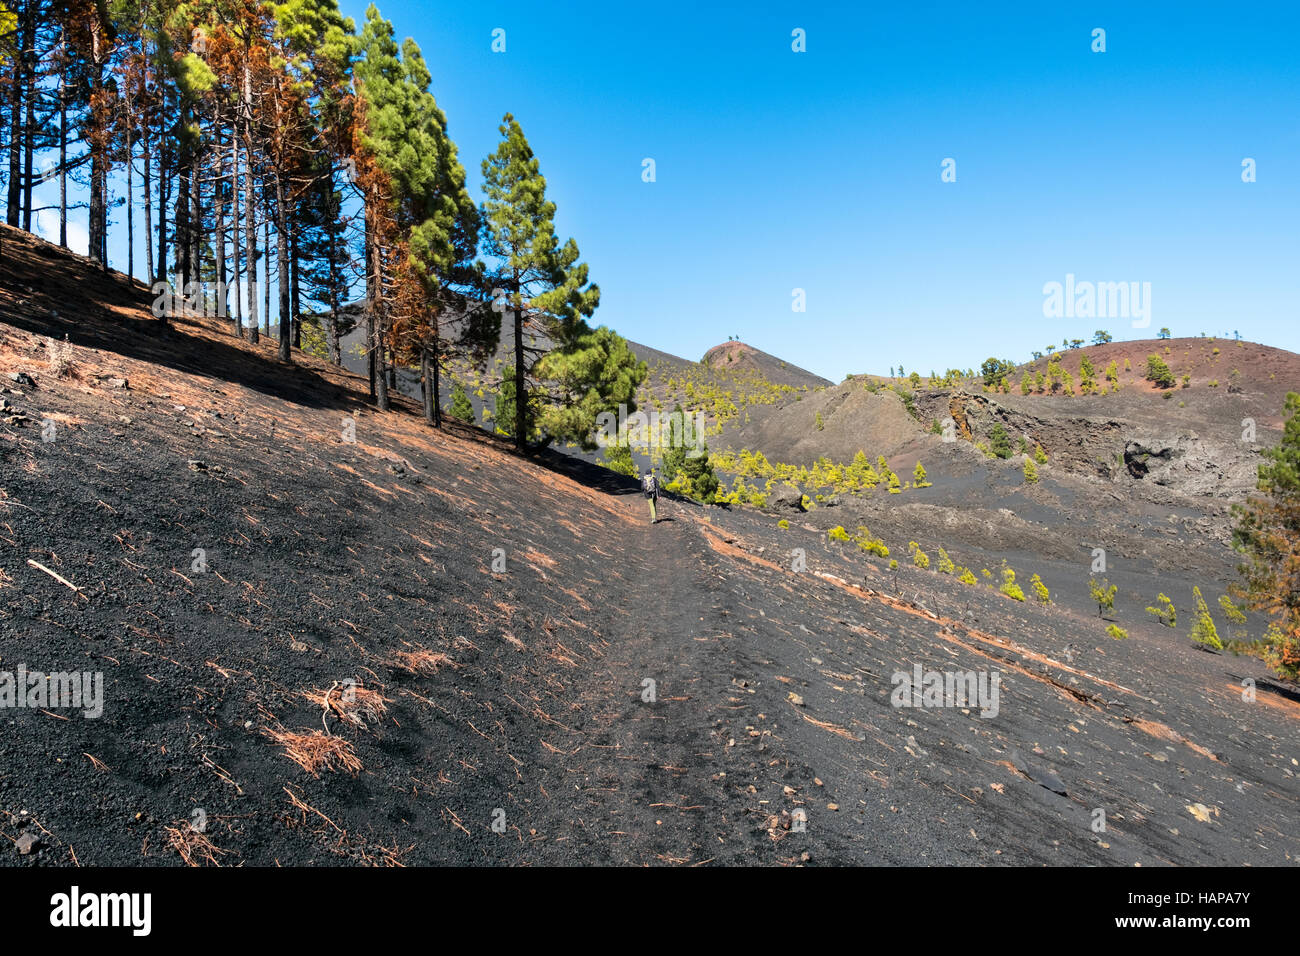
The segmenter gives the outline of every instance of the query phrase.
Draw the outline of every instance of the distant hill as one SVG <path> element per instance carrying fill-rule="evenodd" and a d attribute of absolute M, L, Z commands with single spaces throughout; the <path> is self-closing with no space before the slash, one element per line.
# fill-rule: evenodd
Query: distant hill
<path fill-rule="evenodd" d="M 707 351 L 702 359 L 703 364 L 716 369 L 744 369 L 753 370 L 774 384 L 783 384 L 799 387 L 818 387 L 832 384 L 829 380 L 786 362 L 774 356 L 739 341 L 731 341 L 715 346 Z"/>

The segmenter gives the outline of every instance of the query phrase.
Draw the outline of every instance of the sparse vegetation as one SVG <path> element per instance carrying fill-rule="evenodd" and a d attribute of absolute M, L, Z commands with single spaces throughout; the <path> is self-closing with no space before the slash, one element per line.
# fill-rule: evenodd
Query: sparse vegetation
<path fill-rule="evenodd" d="M 1016 576 L 1014 570 L 1004 565 L 1001 571 L 1002 582 L 999 589 L 1001 593 L 1013 599 L 1021 602 L 1025 601 L 1025 596 L 1022 589 L 1016 582 Z"/>
<path fill-rule="evenodd" d="M 1163 593 L 1158 593 L 1155 605 L 1146 607 L 1146 611 L 1156 617 L 1162 625 L 1172 628 L 1176 627 L 1177 616 L 1175 607 L 1171 599 Z"/>
<path fill-rule="evenodd" d="M 1036 573 L 1032 575 L 1030 583 L 1036 599 L 1041 604 L 1045 606 L 1052 603 L 1049 590 L 1038 574 Z"/>
<path fill-rule="evenodd" d="M 1164 389 L 1171 388 L 1176 385 L 1176 380 L 1170 368 L 1159 355 L 1152 353 L 1147 360 L 1147 367 L 1146 378 L 1158 387 Z"/>
<path fill-rule="evenodd" d="M 1010 440 L 1005 428 L 1001 422 L 996 422 L 989 433 L 989 450 L 992 456 L 1002 459 L 1008 459 L 1011 454 L 1011 447 Z"/>
<path fill-rule="evenodd" d="M 1097 604 L 1099 617 L 1103 617 L 1105 613 L 1114 609 L 1114 602 L 1117 591 L 1117 585 L 1111 585 L 1104 577 L 1100 582 L 1090 577 L 1089 582 L 1089 591 L 1093 602 Z"/>
<path fill-rule="evenodd" d="M 1215 651 L 1223 651 L 1223 646 L 1218 636 L 1216 627 L 1198 586 L 1194 586 L 1193 591 L 1195 610 L 1195 622 L 1189 635 L 1194 643 Z"/>

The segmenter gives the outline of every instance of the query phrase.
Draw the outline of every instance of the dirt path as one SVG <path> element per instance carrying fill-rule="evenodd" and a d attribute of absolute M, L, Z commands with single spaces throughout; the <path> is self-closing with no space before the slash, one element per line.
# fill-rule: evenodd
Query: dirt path
<path fill-rule="evenodd" d="M 745 808 L 733 797 L 727 771 L 729 745 L 749 706 L 732 695 L 733 643 L 726 621 L 729 611 L 717 586 L 716 556 L 706 545 L 689 506 L 662 501 L 659 524 L 629 528 L 621 572 L 609 594 L 611 648 L 580 697 L 582 710 L 568 754 L 554 755 L 546 787 L 569 787 L 553 808 L 569 818 L 567 831 L 551 845 L 570 859 L 578 843 L 583 861 L 620 864 L 689 863 L 743 858 L 747 841 L 733 839 L 744 825 Z M 639 496 L 626 501 L 635 515 L 641 516 L 645 500 Z"/>

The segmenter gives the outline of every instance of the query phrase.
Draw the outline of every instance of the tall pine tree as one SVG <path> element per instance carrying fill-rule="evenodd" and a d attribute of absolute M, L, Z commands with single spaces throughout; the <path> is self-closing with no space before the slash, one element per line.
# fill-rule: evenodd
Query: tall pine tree
<path fill-rule="evenodd" d="M 599 288 L 589 282 L 587 265 L 579 261 L 578 244 L 571 238 L 561 245 L 554 228 L 555 204 L 546 199 L 546 184 L 539 165 L 516 118 L 507 113 L 499 129 L 503 140 L 483 164 L 485 249 L 497 261 L 493 276 L 501 306 L 512 316 L 514 366 L 512 379 L 522 398 L 514 402 L 514 436 L 517 447 L 524 451 L 536 438 L 573 440 L 592 448 L 596 416 L 623 403 L 634 410 L 633 396 L 646 371 L 616 334 L 607 329 L 591 330 L 586 322 L 599 304 Z"/>

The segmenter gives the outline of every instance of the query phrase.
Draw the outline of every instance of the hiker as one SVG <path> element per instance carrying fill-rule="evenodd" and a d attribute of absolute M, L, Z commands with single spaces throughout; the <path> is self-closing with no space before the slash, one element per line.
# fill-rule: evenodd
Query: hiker
<path fill-rule="evenodd" d="M 656 506 L 658 491 L 658 480 L 652 468 L 644 474 L 641 480 L 641 486 L 646 496 L 648 502 L 652 525 L 657 522 Z"/>

